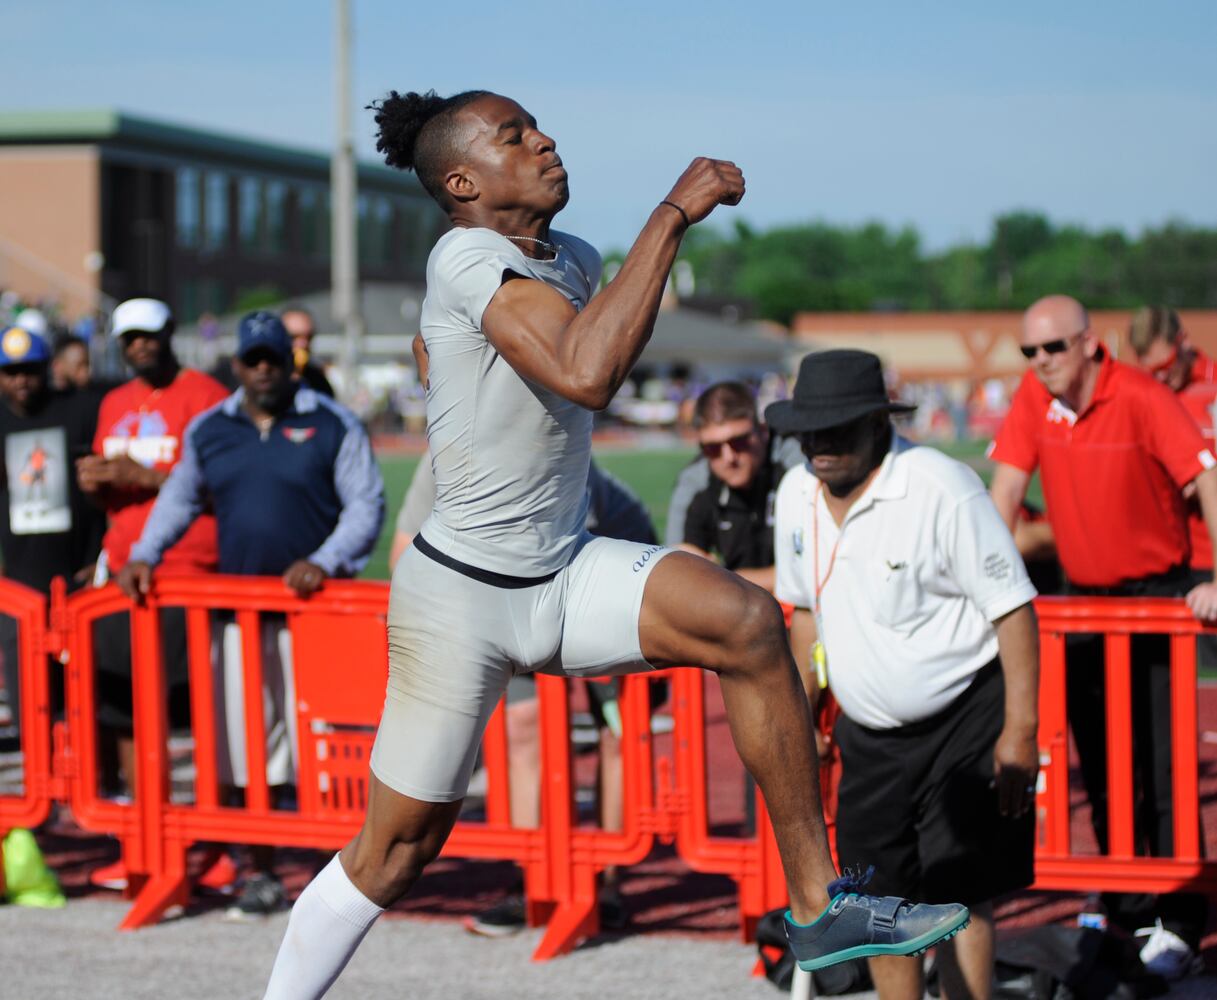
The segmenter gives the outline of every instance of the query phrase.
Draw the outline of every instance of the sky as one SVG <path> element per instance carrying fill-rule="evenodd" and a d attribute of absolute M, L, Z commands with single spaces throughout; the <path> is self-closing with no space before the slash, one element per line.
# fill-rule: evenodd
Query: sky
<path fill-rule="evenodd" d="M 1057 222 L 1136 232 L 1171 219 L 1217 227 L 1217 4 L 1210 0 L 1057 0 L 998 5 L 957 2 L 719 2 L 537 2 L 436 4 L 353 0 L 353 90 L 358 108 L 388 91 L 491 89 L 520 101 L 556 141 L 571 177 L 572 201 L 554 224 L 607 250 L 624 249 L 694 155 L 737 161 L 747 177 L 748 193 L 739 208 L 717 210 L 711 222 L 721 226 L 738 219 L 760 228 L 818 220 L 853 225 L 872 221 L 917 227 L 928 249 L 986 240 L 995 214 L 1015 209 L 1041 210 Z M 148 117 L 317 150 L 334 145 L 334 12 L 330 0 L 215 0 L 194 4 L 149 0 L 43 2 L 9 5 L 4 14 L 5 66 L 0 111 L 110 107 Z M 360 109 L 353 118 L 358 153 L 375 159 L 372 113 Z"/>

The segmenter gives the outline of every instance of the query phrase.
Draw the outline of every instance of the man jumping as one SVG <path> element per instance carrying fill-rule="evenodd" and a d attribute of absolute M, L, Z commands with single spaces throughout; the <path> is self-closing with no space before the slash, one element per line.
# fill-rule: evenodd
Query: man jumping
<path fill-rule="evenodd" d="M 737 204 L 746 190 L 741 170 L 727 161 L 696 158 L 651 215 L 613 281 L 597 296 L 601 261 L 592 246 L 549 227 L 569 198 L 567 175 L 553 142 L 518 103 L 490 92 L 470 91 L 452 97 L 394 92 L 375 105 L 379 149 L 390 166 L 413 170 L 453 224 L 430 253 L 421 329 L 429 358 L 428 435 L 437 488 L 434 510 L 395 569 L 389 607 L 389 676 L 386 703 L 373 752 L 367 816 L 362 829 L 297 900 L 265 996 L 271 1000 L 314 998 L 326 993 L 380 912 L 404 895 L 436 856 L 457 819 L 485 724 L 513 673 L 542 672 L 577 677 L 615 675 L 693 663 L 718 673 L 735 746 L 766 797 L 792 899 L 787 928 L 796 956 L 808 970 L 860 955 L 917 953 L 963 927 L 969 914 L 962 905 L 929 906 L 862 895 L 857 880 L 836 878 L 823 826 L 812 725 L 777 604 L 765 591 L 695 555 L 585 534 L 585 502 L 593 411 L 607 407 L 650 337 L 670 268 L 685 231 L 719 206 Z"/>

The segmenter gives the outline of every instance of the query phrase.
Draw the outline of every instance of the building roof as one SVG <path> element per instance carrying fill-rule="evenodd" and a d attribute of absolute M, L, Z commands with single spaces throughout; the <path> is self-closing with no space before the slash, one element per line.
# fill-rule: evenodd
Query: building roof
<path fill-rule="evenodd" d="M 252 139 L 145 118 L 114 109 L 104 108 L 48 111 L 0 111 L 0 146 L 76 144 L 108 145 L 191 158 L 209 158 L 254 167 L 303 172 L 328 176 L 331 155 Z M 421 186 L 413 175 L 381 164 L 364 161 L 358 164 L 359 179 L 380 187 L 410 188 L 421 193 Z"/>

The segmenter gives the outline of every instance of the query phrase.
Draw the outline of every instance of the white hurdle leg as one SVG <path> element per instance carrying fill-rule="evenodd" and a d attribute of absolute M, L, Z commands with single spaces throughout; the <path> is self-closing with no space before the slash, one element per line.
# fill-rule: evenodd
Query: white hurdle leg
<path fill-rule="evenodd" d="M 794 969 L 790 996 L 791 1000 L 813 1000 L 815 993 L 813 981 L 811 973 L 803 970 L 796 964 Z"/>

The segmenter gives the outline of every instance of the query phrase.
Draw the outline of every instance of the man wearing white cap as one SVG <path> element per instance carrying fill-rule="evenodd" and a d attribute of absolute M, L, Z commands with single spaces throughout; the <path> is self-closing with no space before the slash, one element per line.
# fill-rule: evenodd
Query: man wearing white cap
<path fill-rule="evenodd" d="M 111 336 L 120 339 L 124 359 L 136 377 L 108 393 L 101 402 L 92 454 L 77 461 L 77 475 L 82 490 L 94 496 L 107 511 L 109 524 L 98 565 L 97 583 L 102 583 L 126 564 L 131 546 L 139 537 L 160 489 L 180 457 L 183 435 L 191 418 L 229 395 L 219 382 L 200 372 L 183 368 L 171 350 L 174 317 L 164 301 L 140 297 L 122 302 L 112 314 Z M 133 775 L 134 750 L 131 734 L 130 634 L 126 615 L 99 621 L 96 642 L 99 723 L 107 737 L 106 747 L 118 750 L 117 768 L 129 788 Z M 162 565 L 178 573 L 213 572 L 218 559 L 215 518 L 204 514 L 166 554 Z M 181 610 L 164 613 L 162 627 L 171 715 L 180 708 L 188 709 L 184 623 Z M 110 871 L 92 873 L 95 883 L 121 887 L 126 880 L 120 864 Z"/>

